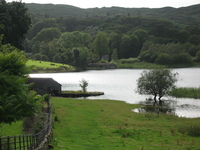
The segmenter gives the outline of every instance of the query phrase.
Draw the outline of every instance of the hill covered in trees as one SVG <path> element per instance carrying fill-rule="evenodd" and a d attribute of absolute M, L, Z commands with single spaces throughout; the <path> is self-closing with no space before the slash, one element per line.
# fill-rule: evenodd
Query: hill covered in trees
<path fill-rule="evenodd" d="M 66 18 L 72 17 L 79 18 L 89 18 L 87 17 L 93 18 L 97 17 L 102 16 L 110 17 L 118 15 L 126 15 L 134 17 L 141 17 L 159 19 L 167 19 L 176 23 L 187 25 L 189 25 L 195 23 L 200 23 L 199 15 L 200 13 L 200 4 L 186 7 L 175 8 L 171 7 L 157 8 L 151 9 L 153 8 L 134 8 L 112 7 L 94 8 L 84 9 L 68 5 L 64 5 L 44 4 L 36 4 L 32 3 L 30 4 L 26 4 L 27 7 L 32 15 L 39 17 L 45 17 L 57 18 L 61 17 Z"/>
<path fill-rule="evenodd" d="M 152 9 L 148 8 L 130 8 L 110 7 L 83 9 L 77 7 L 66 5 L 40 4 L 26 4 L 27 7 L 32 19 L 32 26 L 27 36 L 24 46 L 25 51 L 33 53 L 32 58 L 40 60 L 47 60 L 74 65 L 81 68 L 85 68 L 90 62 L 97 62 L 107 55 L 108 60 L 113 62 L 123 58 L 137 58 L 141 61 L 170 65 L 174 64 L 185 63 L 189 64 L 200 61 L 200 4 L 181 8 L 175 8 L 169 7 Z"/>

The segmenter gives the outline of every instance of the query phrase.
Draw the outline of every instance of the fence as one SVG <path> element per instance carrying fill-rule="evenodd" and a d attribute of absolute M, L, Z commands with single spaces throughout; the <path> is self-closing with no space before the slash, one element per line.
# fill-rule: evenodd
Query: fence
<path fill-rule="evenodd" d="M 47 104 L 48 102 L 48 120 L 45 128 L 38 133 L 36 134 L 28 135 L 12 136 L 4 137 L 0 137 L 0 150 L 48 150 L 48 145 L 50 141 L 52 134 L 52 125 L 51 110 L 51 106 L 48 99 Z"/>

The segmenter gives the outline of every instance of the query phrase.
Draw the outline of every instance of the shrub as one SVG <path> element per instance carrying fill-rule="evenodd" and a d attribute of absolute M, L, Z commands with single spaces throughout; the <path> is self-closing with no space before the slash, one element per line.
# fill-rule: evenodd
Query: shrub
<path fill-rule="evenodd" d="M 163 53 L 159 54 L 159 55 L 155 61 L 155 62 L 159 64 L 166 65 L 171 64 L 172 60 L 169 54 Z"/>

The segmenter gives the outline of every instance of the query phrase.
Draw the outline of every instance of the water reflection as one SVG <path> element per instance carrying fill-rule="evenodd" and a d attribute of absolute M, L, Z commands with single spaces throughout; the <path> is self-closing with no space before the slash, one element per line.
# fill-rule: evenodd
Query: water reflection
<path fill-rule="evenodd" d="M 143 107 L 135 109 L 132 111 L 139 113 L 149 113 L 164 114 L 170 114 L 175 115 L 176 105 L 176 101 L 170 100 L 163 100 L 159 102 L 156 102 L 152 99 L 146 99 L 146 100 L 139 103 L 139 104 L 143 105 Z"/>

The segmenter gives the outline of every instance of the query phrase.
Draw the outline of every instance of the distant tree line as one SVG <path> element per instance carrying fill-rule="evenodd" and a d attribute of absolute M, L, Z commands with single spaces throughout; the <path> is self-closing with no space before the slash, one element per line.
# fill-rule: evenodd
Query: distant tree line
<path fill-rule="evenodd" d="M 91 18 L 47 18 L 40 20 L 35 19 L 31 29 L 30 28 L 25 44 L 24 42 L 25 51 L 33 53 L 32 57 L 33 59 L 50 61 L 70 64 L 78 67 L 85 68 L 88 63 L 100 61 L 103 55 L 109 55 L 109 61 L 124 58 L 138 58 L 143 61 L 162 64 L 191 63 L 194 61 L 199 61 L 200 41 L 200 27 L 197 25 L 185 26 L 183 27 L 166 20 L 161 20 L 155 19 L 125 16 L 118 16 L 113 17 Z"/>
<path fill-rule="evenodd" d="M 195 61 L 200 62 L 200 44 L 200 26 L 196 24 L 187 25 L 174 23 L 168 20 L 151 18 L 135 17 L 129 16 L 131 15 L 102 16 L 79 18 L 74 17 L 68 18 L 60 17 L 52 18 L 47 14 L 42 18 L 40 16 L 30 15 L 32 18 L 32 25 L 27 34 L 26 33 L 26 38 L 23 44 L 23 50 L 28 53 L 32 53 L 31 59 L 50 61 L 73 65 L 79 68 L 86 68 L 89 63 L 94 62 L 98 62 L 107 54 L 108 61 L 117 61 L 118 59 L 137 58 L 141 61 L 163 64 L 168 65 L 179 63 L 183 63 L 190 64 Z M 6 19 L 3 14 L 6 12 L 1 11 L 2 16 L 1 26 L 0 30 L 3 31 L 5 36 L 4 41 L 6 44 L 6 39 L 13 38 L 18 36 L 12 36 L 8 33 L 18 34 L 13 31 L 20 31 L 20 33 L 25 33 L 23 28 L 19 30 L 16 29 L 11 32 L 5 24 L 6 21 L 11 19 Z M 23 3 L 18 4 L 14 2 L 5 7 L 15 5 L 22 5 L 24 10 L 26 10 Z M 27 18 L 27 20 L 24 24 L 28 29 L 31 18 Z M 25 15 L 21 16 L 22 20 L 29 16 L 26 12 Z M 13 41 L 9 40 L 12 45 L 16 46 L 15 42 L 16 37 Z M 21 37 L 19 43 L 24 40 Z M 4 8 L 4 4 L 0 7 Z M 12 23 L 13 27 L 16 23 Z M 16 47 L 21 47 L 21 44 Z M 23 23 L 19 21 L 18 24 Z"/>

